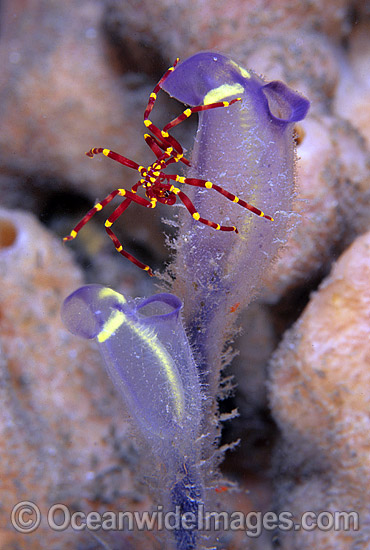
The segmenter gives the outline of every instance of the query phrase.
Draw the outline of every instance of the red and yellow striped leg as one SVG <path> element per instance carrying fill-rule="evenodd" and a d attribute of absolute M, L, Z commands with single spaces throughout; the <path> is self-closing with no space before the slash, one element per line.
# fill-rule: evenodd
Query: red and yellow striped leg
<path fill-rule="evenodd" d="M 189 212 L 195 220 L 201 223 L 211 227 L 217 230 L 230 232 L 231 231 L 238 233 L 237 227 L 233 226 L 224 226 L 201 217 L 199 213 L 196 210 L 193 204 L 186 194 L 179 189 L 171 186 L 170 191 L 177 195 L 183 203 Z"/>
<path fill-rule="evenodd" d="M 150 95 L 147 107 L 144 114 L 144 119 L 147 119 L 153 108 L 156 100 L 157 99 L 157 95 L 160 90 L 163 83 L 174 69 L 178 63 L 179 62 L 179 58 L 177 58 L 174 63 L 172 67 L 169 68 L 156 85 L 153 91 Z"/>
<path fill-rule="evenodd" d="M 162 142 L 169 144 L 178 154 L 183 154 L 183 149 L 179 142 L 172 136 L 168 132 L 169 129 L 179 124 L 184 120 L 190 117 L 193 113 L 207 110 L 222 107 L 227 107 L 242 99 L 240 98 L 235 98 L 229 102 L 227 101 L 223 101 L 211 104 L 198 106 L 186 109 L 185 111 L 169 123 L 161 130 L 151 122 L 148 118 L 149 113 L 145 112 L 144 117 L 144 123 L 149 130 Z M 190 165 L 186 158 L 184 164 Z M 157 144 L 161 147 L 160 143 Z M 164 150 L 165 147 L 161 146 Z"/>
<path fill-rule="evenodd" d="M 213 189 L 224 196 L 231 201 L 238 204 L 243 207 L 247 209 L 253 213 L 259 216 L 267 219 L 271 221 L 274 221 L 273 217 L 263 213 L 261 210 L 241 199 L 235 195 L 227 191 L 221 187 L 209 181 L 200 179 L 192 178 L 187 178 L 176 175 L 167 175 L 167 179 L 168 178 L 180 183 L 184 183 L 190 185 L 203 188 Z"/>
<path fill-rule="evenodd" d="M 134 256 L 123 249 L 123 246 L 111 228 L 113 224 L 121 215 L 128 207 L 132 201 L 131 199 L 125 199 L 116 209 L 109 218 L 105 221 L 105 228 L 108 235 L 111 239 L 117 251 L 118 252 L 138 267 L 148 272 L 149 276 L 153 276 L 153 273 L 150 267 L 137 259 Z"/>
<path fill-rule="evenodd" d="M 169 159 L 173 156 L 171 163 L 180 161 L 184 163 L 185 165 L 190 166 L 190 161 L 183 156 L 174 154 L 173 148 L 168 146 L 153 136 L 148 134 L 144 134 L 144 138 L 147 144 L 152 150 L 156 156 L 158 160 L 160 160 L 167 157 Z"/>
<path fill-rule="evenodd" d="M 147 107 L 144 113 L 144 123 L 147 128 L 158 138 L 163 145 L 163 149 L 165 149 L 169 146 L 173 148 L 178 154 L 182 154 L 183 150 L 179 142 L 165 131 L 161 130 L 149 120 L 149 116 L 153 108 L 157 98 L 157 95 L 160 90 L 163 83 L 168 77 L 170 73 L 174 70 L 180 58 L 177 58 L 173 66 L 169 68 L 159 81 L 150 95 Z"/>
<path fill-rule="evenodd" d="M 72 230 L 69 236 L 64 237 L 62 241 L 68 241 L 72 240 L 76 237 L 78 233 L 83 227 L 96 213 L 100 211 L 114 199 L 117 195 L 123 197 L 125 196 L 129 199 L 145 207 L 154 207 L 156 203 L 154 200 L 150 201 L 136 195 L 135 192 L 128 191 L 124 189 L 116 189 L 100 202 L 96 204 Z"/>
<path fill-rule="evenodd" d="M 139 171 L 140 165 L 134 161 L 131 160 L 115 152 L 105 148 L 93 148 L 85 154 L 90 158 L 92 158 L 96 155 L 101 154 L 101 153 L 127 167 L 135 169 Z"/>
<path fill-rule="evenodd" d="M 164 153 L 162 149 L 166 149 L 156 138 L 148 134 L 144 134 L 144 139 L 147 144 L 151 149 L 157 158 L 157 159 L 161 159 L 162 157 L 166 155 L 166 153 Z M 167 153 L 168 157 L 170 157 L 170 153 Z"/>
<path fill-rule="evenodd" d="M 188 118 L 194 113 L 212 109 L 222 107 L 228 107 L 236 102 L 241 101 L 241 98 L 237 98 L 230 101 L 223 101 L 211 104 L 204 105 L 192 107 L 185 110 L 184 112 L 174 119 L 163 128 L 163 132 L 168 132 L 168 130 L 176 126 Z"/>
<path fill-rule="evenodd" d="M 83 227 L 95 214 L 101 210 L 113 200 L 116 196 L 120 194 L 121 189 L 117 189 L 111 193 L 104 199 L 93 207 L 72 230 L 70 234 L 62 239 L 64 241 L 68 241 L 72 240 L 76 237 L 78 233 Z"/>
<path fill-rule="evenodd" d="M 183 149 L 180 143 L 172 136 L 166 131 L 160 129 L 152 123 L 153 122 L 146 118 L 145 117 L 144 122 L 145 125 L 163 145 L 163 150 L 171 146 L 178 155 L 183 155 Z"/>

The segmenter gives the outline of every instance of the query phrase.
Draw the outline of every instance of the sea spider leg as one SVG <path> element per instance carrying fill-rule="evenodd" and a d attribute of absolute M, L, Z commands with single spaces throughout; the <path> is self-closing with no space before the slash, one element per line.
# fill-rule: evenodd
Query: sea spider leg
<path fill-rule="evenodd" d="M 127 198 L 117 207 L 110 217 L 106 220 L 105 224 L 105 228 L 107 233 L 111 239 L 117 251 L 118 252 L 138 267 L 148 272 L 149 276 L 153 276 L 153 273 L 150 267 L 139 260 L 125 250 L 124 250 L 123 246 L 111 228 L 113 224 L 130 205 L 132 201 L 132 199 Z M 142 204 L 141 202 L 138 204 Z"/>
<path fill-rule="evenodd" d="M 133 201 L 145 207 L 154 208 L 156 204 L 155 200 L 148 201 L 148 200 L 138 196 L 134 192 L 123 189 L 116 189 L 101 201 L 94 206 L 71 231 L 70 235 L 63 238 L 63 241 L 73 240 L 86 223 L 98 212 L 102 210 L 106 206 L 117 196 L 126 197 L 128 198 L 130 202 Z M 130 204 L 128 203 L 126 207 Z"/>
<path fill-rule="evenodd" d="M 168 132 L 168 130 L 176 126 L 188 118 L 194 113 L 222 107 L 227 107 L 241 100 L 241 98 L 236 98 L 230 101 L 222 101 L 214 103 L 192 107 L 185 110 L 179 116 L 174 119 L 163 128 L 163 132 Z"/>
<path fill-rule="evenodd" d="M 224 226 L 217 223 L 211 221 L 200 216 L 195 207 L 191 201 L 188 196 L 179 189 L 171 185 L 170 191 L 179 197 L 179 198 L 192 216 L 195 220 L 201 223 L 211 227 L 217 230 L 230 232 L 233 231 L 238 233 L 237 227 L 233 226 Z"/>
<path fill-rule="evenodd" d="M 252 212 L 260 217 L 263 217 L 271 221 L 274 221 L 272 217 L 264 213 L 259 209 L 233 194 L 229 192 L 221 187 L 209 181 L 200 179 L 192 178 L 187 178 L 176 175 L 169 174 L 167 177 L 169 180 L 173 180 L 177 182 L 208 189 L 213 189 L 224 196 L 229 200 L 236 203 Z"/>

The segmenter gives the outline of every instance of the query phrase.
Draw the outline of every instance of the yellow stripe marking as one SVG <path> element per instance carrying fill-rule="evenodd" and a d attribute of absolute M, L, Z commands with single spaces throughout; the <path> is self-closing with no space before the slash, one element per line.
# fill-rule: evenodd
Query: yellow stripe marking
<path fill-rule="evenodd" d="M 192 113 L 191 109 L 189 108 L 187 109 L 182 113 L 187 117 L 190 117 Z"/>
<path fill-rule="evenodd" d="M 152 92 L 150 95 L 150 98 L 153 98 L 155 100 L 157 96 L 156 93 Z"/>
<path fill-rule="evenodd" d="M 74 238 L 77 236 L 77 232 L 73 230 L 72 230 L 70 234 L 71 237 Z"/>
<path fill-rule="evenodd" d="M 152 125 L 152 122 L 148 119 L 146 120 L 144 120 L 144 124 L 147 128 L 148 127 Z"/>
<path fill-rule="evenodd" d="M 106 156 L 108 156 L 110 152 L 110 150 L 108 149 L 103 149 L 102 153 Z"/>
<path fill-rule="evenodd" d="M 170 187 L 170 192 L 174 192 L 172 193 L 177 194 L 180 192 L 180 189 L 173 186 Z"/>
<path fill-rule="evenodd" d="M 127 302 L 124 296 L 110 288 L 104 287 L 99 292 L 98 296 L 100 299 L 111 298 L 115 298 L 119 303 L 124 304 Z"/>
<path fill-rule="evenodd" d="M 205 96 L 203 102 L 204 105 L 215 103 L 221 101 L 226 97 L 242 94 L 245 91 L 242 85 L 238 83 L 232 85 L 230 84 L 224 84 L 216 88 L 209 91 Z"/>
<path fill-rule="evenodd" d="M 245 78 L 249 79 L 251 78 L 251 74 L 245 69 L 239 65 L 235 62 L 231 60 L 229 60 L 229 63 L 233 66 L 239 70 L 240 74 Z"/>
<path fill-rule="evenodd" d="M 205 182 L 205 186 L 207 189 L 211 189 L 213 187 L 213 183 L 209 181 L 207 181 Z"/>
<path fill-rule="evenodd" d="M 169 133 L 164 131 L 161 131 L 161 133 L 162 137 L 166 137 L 165 138 L 169 137 Z"/>
<path fill-rule="evenodd" d="M 197 212 L 193 213 L 192 215 L 195 220 L 199 220 L 200 216 L 201 215 Z"/>
<path fill-rule="evenodd" d="M 182 177 L 177 175 L 176 178 L 176 180 L 174 181 L 181 183 L 185 183 L 185 177 Z"/>
<path fill-rule="evenodd" d="M 112 226 L 113 224 L 108 220 L 106 220 L 105 225 L 105 227 L 109 227 L 108 228 Z"/>
<path fill-rule="evenodd" d="M 124 189 L 119 189 L 119 192 L 120 196 L 125 196 L 126 194 L 126 190 Z"/>
<path fill-rule="evenodd" d="M 97 336 L 98 343 L 103 343 L 111 337 L 125 321 L 126 317 L 122 312 L 117 310 L 112 312 L 109 318 L 104 324 L 102 329 Z"/>
<path fill-rule="evenodd" d="M 97 212 L 101 210 L 102 210 L 103 206 L 99 203 L 97 203 L 94 207 L 94 208 L 96 211 Z"/>
<path fill-rule="evenodd" d="M 232 202 L 237 203 L 238 203 L 240 199 L 239 198 L 235 196 L 233 200 L 232 201 Z"/>

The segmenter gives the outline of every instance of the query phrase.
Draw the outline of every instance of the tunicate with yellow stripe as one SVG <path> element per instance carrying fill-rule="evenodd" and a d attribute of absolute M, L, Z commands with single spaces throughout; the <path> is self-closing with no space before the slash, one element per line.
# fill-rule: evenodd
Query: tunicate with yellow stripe
<path fill-rule="evenodd" d="M 176 296 L 169 294 L 157 294 L 148 299 L 136 301 L 126 298 L 114 290 L 98 285 L 88 285 L 77 290 L 65 300 L 62 310 L 62 317 L 65 324 L 72 333 L 87 339 L 96 339 L 110 376 L 123 397 L 130 415 L 150 441 L 177 441 L 180 446 L 192 439 L 192 434 L 196 437 L 200 419 L 201 397 L 198 375 L 179 315 L 182 303 Z"/>

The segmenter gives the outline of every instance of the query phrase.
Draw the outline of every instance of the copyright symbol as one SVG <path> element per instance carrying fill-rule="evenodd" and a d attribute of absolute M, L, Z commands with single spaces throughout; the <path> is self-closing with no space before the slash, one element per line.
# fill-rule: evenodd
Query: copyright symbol
<path fill-rule="evenodd" d="M 13 507 L 10 518 L 13 526 L 18 532 L 25 533 L 31 533 L 35 531 L 39 526 L 41 521 L 41 514 L 39 509 L 37 505 L 30 501 L 23 501 L 18 503 Z"/>

